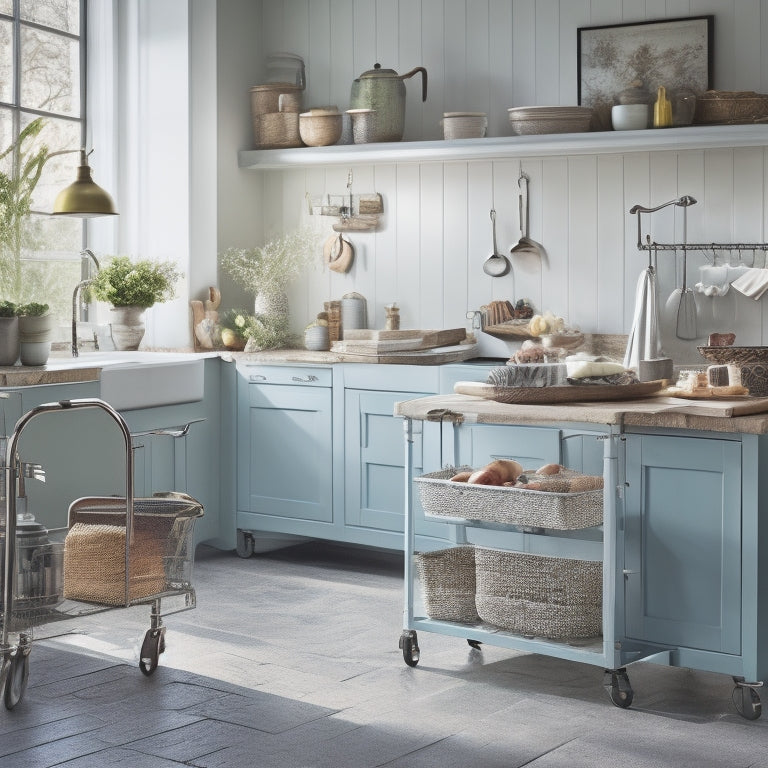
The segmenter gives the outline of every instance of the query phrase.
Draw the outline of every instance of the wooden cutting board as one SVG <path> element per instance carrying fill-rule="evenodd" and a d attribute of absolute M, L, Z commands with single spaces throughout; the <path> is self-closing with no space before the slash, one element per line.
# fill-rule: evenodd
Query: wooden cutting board
<path fill-rule="evenodd" d="M 427 349 L 458 344 L 466 339 L 466 331 L 463 327 L 452 329 L 430 330 L 407 329 L 399 330 L 382 330 L 352 329 L 343 331 L 343 341 L 334 344 L 331 351 L 346 352 L 352 352 L 364 354 L 379 354 L 389 352 L 397 352 Z"/>

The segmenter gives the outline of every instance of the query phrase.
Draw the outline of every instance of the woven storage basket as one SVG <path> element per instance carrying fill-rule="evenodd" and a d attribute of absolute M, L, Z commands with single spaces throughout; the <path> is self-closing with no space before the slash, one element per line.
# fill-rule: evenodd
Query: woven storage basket
<path fill-rule="evenodd" d="M 603 493 L 601 489 L 569 493 L 530 490 L 507 487 L 472 485 L 466 483 L 452 482 L 448 479 L 459 471 L 469 471 L 471 467 L 447 468 L 414 479 L 419 485 L 421 504 L 426 513 L 436 516 L 468 519 L 526 527 L 537 527 L 568 530 L 590 527 L 602 524 L 603 510 Z M 564 477 L 576 477 L 579 473 L 566 471 L 562 473 Z"/>
<path fill-rule="evenodd" d="M 749 91 L 741 92 L 715 91 L 708 91 L 697 97 L 694 120 L 698 124 L 746 124 L 765 120 L 768 116 L 768 95 Z"/>
<path fill-rule="evenodd" d="M 125 568 L 126 532 L 125 526 L 87 523 L 76 523 L 70 528 L 65 541 L 64 566 L 64 598 L 108 605 L 125 604 L 126 573 Z M 173 521 L 155 520 L 136 521 L 130 555 L 130 583 L 129 596 L 131 601 L 162 592 L 166 585 L 163 559 L 167 532 Z"/>
<path fill-rule="evenodd" d="M 476 548 L 476 606 L 478 614 L 483 621 L 519 634 L 557 639 L 596 637 L 602 632 L 602 563 L 481 548 Z"/>
<path fill-rule="evenodd" d="M 428 617 L 432 619 L 468 623 L 478 622 L 479 618 L 475 607 L 476 572 L 474 546 L 459 546 L 446 549 L 415 554 L 415 559 L 421 583 L 425 609 Z"/>
<path fill-rule="evenodd" d="M 126 499 L 118 497 L 86 497 L 74 501 L 69 507 L 69 529 L 64 542 L 64 598 L 111 605 L 125 605 Z M 190 588 L 194 556 L 194 526 L 196 518 L 203 515 L 203 507 L 194 499 L 184 494 L 168 493 L 133 500 L 133 521 L 130 554 L 130 578 L 129 601 L 138 601 L 169 590 Z"/>

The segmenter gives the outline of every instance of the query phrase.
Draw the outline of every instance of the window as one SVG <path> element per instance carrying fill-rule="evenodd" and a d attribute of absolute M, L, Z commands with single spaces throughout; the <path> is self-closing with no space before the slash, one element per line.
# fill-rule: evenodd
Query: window
<path fill-rule="evenodd" d="M 60 338 L 65 340 L 72 309 L 72 291 L 81 277 L 80 252 L 84 245 L 85 228 L 82 219 L 49 217 L 56 194 L 74 180 L 79 158 L 77 153 L 53 155 L 66 150 L 79 150 L 82 144 L 84 115 L 85 0 L 0 0 L 0 153 L 5 153 L 0 160 L 0 298 L 22 303 L 33 301 L 49 304 L 60 321 Z M 29 172 L 30 162 L 35 160 L 43 163 L 38 180 Z M 29 197 L 29 215 L 24 215 L 23 198 L 26 193 Z M 15 144 L 19 152 L 5 152 Z"/>

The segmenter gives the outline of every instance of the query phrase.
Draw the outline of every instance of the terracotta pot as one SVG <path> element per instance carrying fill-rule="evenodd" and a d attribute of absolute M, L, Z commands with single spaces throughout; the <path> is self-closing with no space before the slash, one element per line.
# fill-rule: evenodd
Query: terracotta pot
<path fill-rule="evenodd" d="M 112 337 L 116 350 L 121 351 L 137 350 L 145 332 L 144 317 L 145 307 L 133 306 L 115 307 L 110 309 L 111 318 L 110 327 Z"/>

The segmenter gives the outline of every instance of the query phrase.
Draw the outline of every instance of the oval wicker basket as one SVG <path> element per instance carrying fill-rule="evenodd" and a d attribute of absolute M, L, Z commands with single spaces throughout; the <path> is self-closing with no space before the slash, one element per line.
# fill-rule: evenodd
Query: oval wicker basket
<path fill-rule="evenodd" d="M 768 364 L 768 346 L 699 346 L 697 349 L 704 358 L 716 364 L 732 364 L 736 365 L 745 364 L 758 364 L 756 363 Z"/>
<path fill-rule="evenodd" d="M 577 106 L 559 106 L 555 107 L 541 106 L 533 107 L 520 107 L 508 109 L 509 120 L 513 134 L 520 135 L 534 135 L 556 133 L 565 133 L 586 132 L 590 130 L 593 113 L 592 108 Z"/>
<path fill-rule="evenodd" d="M 751 91 L 736 92 L 718 91 L 708 91 L 697 97 L 694 118 L 694 122 L 700 124 L 744 124 L 758 122 L 768 118 L 768 95 L 761 94 Z"/>
<path fill-rule="evenodd" d="M 602 633 L 602 562 L 563 558 L 477 547 L 475 551 L 476 571 L 476 610 L 483 621 L 519 634 L 557 639 L 595 637 Z"/>

